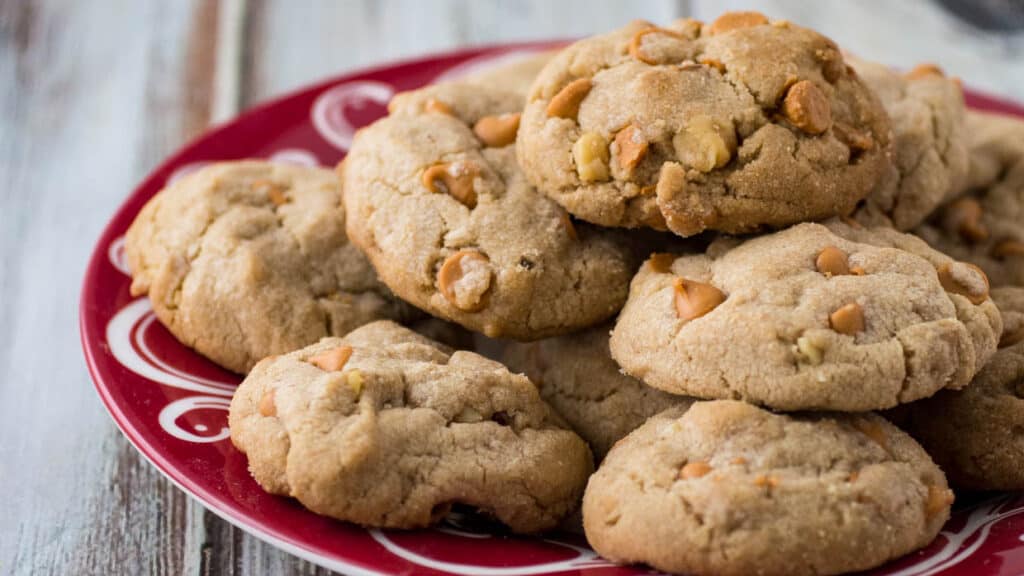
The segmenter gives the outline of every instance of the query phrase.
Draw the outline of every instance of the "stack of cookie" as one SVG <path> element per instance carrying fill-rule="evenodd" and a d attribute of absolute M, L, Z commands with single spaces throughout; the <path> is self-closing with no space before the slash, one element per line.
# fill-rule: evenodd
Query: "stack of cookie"
<path fill-rule="evenodd" d="M 726 14 L 709 24 L 687 19 L 662 28 L 643 21 L 585 40 L 516 70 L 400 94 L 390 103 L 388 116 L 359 131 L 338 173 L 246 161 L 214 165 L 169 186 L 145 207 L 127 236 L 134 293 L 148 293 L 158 316 L 180 340 L 224 366 L 247 375 L 231 405 L 232 441 L 248 455 L 251 473 L 268 492 L 291 496 L 315 512 L 367 526 L 411 528 L 438 522 L 455 503 L 483 511 L 518 533 L 553 529 L 582 504 L 583 528 L 593 547 L 608 559 L 693 574 L 829 574 L 868 569 L 929 544 L 948 518 L 955 488 L 1024 489 L 1024 287 L 1024 154 L 1024 127 L 1002 118 L 965 113 L 959 84 L 929 65 L 904 75 L 852 58 L 815 31 L 746 11 Z"/>

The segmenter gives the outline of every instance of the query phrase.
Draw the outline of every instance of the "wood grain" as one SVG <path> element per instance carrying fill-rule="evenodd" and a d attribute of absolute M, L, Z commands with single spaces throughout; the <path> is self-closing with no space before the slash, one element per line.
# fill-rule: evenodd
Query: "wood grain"
<path fill-rule="evenodd" d="M 82 359 L 77 334 L 77 293 L 91 245 L 121 200 L 153 166 L 215 120 L 223 120 L 245 107 L 318 79 L 369 64 L 470 44 L 583 35 L 609 29 L 636 17 L 663 22 L 691 12 L 705 19 L 732 5 L 759 6 L 766 12 L 820 28 L 862 55 L 905 66 L 924 59 L 937 61 L 969 83 L 1019 98 L 1024 81 L 1024 40 L 1021 36 L 983 37 L 922 0 L 894 4 L 886 1 L 811 3 L 792 1 L 647 0 L 631 2 L 519 0 L 498 3 L 463 0 L 313 0 L 298 2 L 279 0 L 101 0 L 89 3 L 70 0 L 0 0 L 0 495 L 0 574 L 324 574 L 328 572 L 257 541 L 206 511 L 164 479 L 120 435 L 96 398 Z"/>

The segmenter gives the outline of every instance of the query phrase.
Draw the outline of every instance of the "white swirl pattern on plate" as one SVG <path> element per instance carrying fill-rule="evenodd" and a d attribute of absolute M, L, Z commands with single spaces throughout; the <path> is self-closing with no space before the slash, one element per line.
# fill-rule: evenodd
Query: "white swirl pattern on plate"
<path fill-rule="evenodd" d="M 171 436 L 187 442 L 204 443 L 223 441 L 230 436 L 226 426 L 213 433 L 206 424 L 193 424 L 190 431 L 177 423 L 183 415 L 199 410 L 228 410 L 235 384 L 209 379 L 167 364 L 149 349 L 144 335 L 157 321 L 147 298 L 130 301 L 109 321 L 106 331 L 107 342 L 114 357 L 125 368 L 157 384 L 196 393 L 170 402 L 159 414 L 160 427 Z M 1010 495 L 984 502 L 969 511 L 962 528 L 941 532 L 947 543 L 912 565 L 891 574 L 895 576 L 929 576 L 957 565 L 979 549 L 988 537 L 992 528 L 1006 519 L 1024 514 L 1024 508 L 1016 496 Z M 371 537 L 393 555 L 420 567 L 462 575 L 501 576 L 521 576 L 570 571 L 583 572 L 604 569 L 613 565 L 597 556 L 592 550 L 557 540 L 544 539 L 549 543 L 576 551 L 577 556 L 566 560 L 511 567 L 482 566 L 429 557 L 400 545 L 380 530 L 368 530 Z M 382 82 L 356 81 L 335 86 L 323 92 L 316 100 L 311 110 L 310 120 L 321 137 L 343 151 L 348 149 L 356 128 L 345 117 L 346 108 L 364 106 L 367 102 L 386 103 L 395 92 L 391 86 Z M 450 80 L 525 58 L 538 50 L 516 50 L 470 59 L 439 74 L 434 81 Z M 299 149 L 284 149 L 272 155 L 269 160 L 314 166 L 320 164 L 312 153 Z M 118 237 L 107 247 L 111 265 L 124 274 L 129 273 L 124 254 L 124 237 Z M 492 539 L 492 534 L 466 531 L 450 526 L 441 526 L 436 529 L 453 537 L 476 539 Z M 168 179 L 168 184 L 210 163 L 205 161 L 179 166 Z"/>

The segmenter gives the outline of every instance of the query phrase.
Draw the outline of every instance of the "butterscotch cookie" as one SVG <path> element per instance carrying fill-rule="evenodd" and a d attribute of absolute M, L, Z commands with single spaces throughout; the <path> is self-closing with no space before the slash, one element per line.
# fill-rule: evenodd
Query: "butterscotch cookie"
<path fill-rule="evenodd" d="M 443 517 L 453 503 L 467 504 L 487 512 L 516 532 L 535 532 L 551 528 L 576 506 L 592 467 L 590 450 L 545 404 L 527 378 L 509 373 L 503 366 L 471 352 L 455 352 L 395 324 L 383 320 L 357 329 L 343 338 L 327 338 L 307 348 L 260 362 L 239 387 L 231 403 L 229 420 L 233 444 L 248 456 L 250 470 L 257 482 L 270 493 L 292 496 L 314 512 L 365 526 L 407 528 L 427 526 Z"/>
<path fill-rule="evenodd" d="M 683 574 L 747 575 L 752 574 L 821 575 L 864 570 L 928 545 L 948 518 L 953 497 L 942 472 L 910 437 L 876 415 L 774 414 L 738 401 L 697 402 L 687 411 L 673 409 L 654 417 L 615 446 L 589 481 L 582 505 L 587 540 L 601 556 L 623 563 L 646 563 L 660 570 Z"/>
<path fill-rule="evenodd" d="M 890 127 L 884 110 L 874 95 L 847 68 L 836 45 L 820 34 L 784 21 L 771 22 L 760 13 L 727 13 L 711 24 L 682 19 L 665 28 L 637 21 L 619 30 L 579 41 L 562 51 L 543 69 L 530 92 L 517 145 L 520 163 L 532 183 L 581 219 L 607 226 L 667 228 L 686 237 L 707 229 L 738 233 L 848 213 L 875 187 L 888 167 Z"/>
<path fill-rule="evenodd" d="M 957 80 L 946 76 L 934 65 L 922 64 L 903 75 L 883 65 L 847 56 L 847 61 L 867 85 L 878 95 L 890 118 L 893 132 L 893 162 L 888 174 L 858 210 L 857 219 L 871 223 L 889 223 L 900 230 L 909 230 L 919 225 L 944 201 L 961 192 L 965 184 L 968 167 L 967 139 L 964 128 L 965 109 L 962 90 Z"/>
<path fill-rule="evenodd" d="M 135 296 L 148 294 L 157 317 L 181 342 L 232 371 L 244 373 L 265 356 L 287 352 L 332 335 L 340 335 L 370 321 L 408 317 L 412 309 L 398 302 L 377 279 L 367 259 L 346 239 L 338 180 L 332 171 L 258 161 L 218 162 L 169 185 L 146 204 L 126 233 L 126 252 L 133 279 L 130 292 Z"/>
<path fill-rule="evenodd" d="M 999 349 L 967 388 L 957 391 L 941 391 L 931 398 L 902 407 L 894 415 L 894 422 L 915 437 L 948 475 L 953 486 L 977 490 L 1024 490 L 1024 288 L 1005 287 L 991 290 L 993 299 L 1000 308 L 1005 326 Z"/>
<path fill-rule="evenodd" d="M 614 443 L 645 422 L 649 417 L 671 407 L 693 403 L 691 398 L 669 394 L 651 387 L 636 379 L 622 373 L 608 351 L 609 326 L 602 326 L 581 333 L 524 344 L 512 344 L 506 348 L 502 361 L 514 370 L 524 372 L 539 389 L 542 396 L 591 447 L 597 460 L 602 459 Z"/>
<path fill-rule="evenodd" d="M 611 352 L 625 372 L 663 390 L 705 398 L 740 399 L 782 410 L 814 409 L 848 411 L 883 409 L 929 396 L 942 388 L 962 389 L 994 352 L 1002 324 L 998 311 L 989 298 L 986 278 L 976 268 L 953 260 L 927 247 L 920 239 L 888 228 L 864 229 L 833 220 L 826 225 L 805 223 L 787 230 L 747 240 L 720 239 L 700 255 L 656 255 L 646 262 L 632 282 L 629 298 L 618 319 L 610 341 Z"/>
<path fill-rule="evenodd" d="M 914 232 L 935 248 L 955 258 L 973 263 L 985 271 L 994 286 L 1011 285 L 1024 286 L 1024 121 L 1004 116 L 972 112 L 966 117 L 970 156 L 969 189 L 967 194 L 948 203 Z"/>
<path fill-rule="evenodd" d="M 517 165 L 513 146 L 521 101 L 515 94 L 466 84 L 447 84 L 396 96 L 390 105 L 391 115 L 360 131 L 342 167 L 349 238 L 366 252 L 383 282 L 405 300 L 433 314 L 492 337 L 532 339 L 563 333 L 598 323 L 614 314 L 624 302 L 634 261 L 627 247 L 616 239 L 617 234 L 583 224 L 575 225 L 563 209 L 528 185 Z"/>

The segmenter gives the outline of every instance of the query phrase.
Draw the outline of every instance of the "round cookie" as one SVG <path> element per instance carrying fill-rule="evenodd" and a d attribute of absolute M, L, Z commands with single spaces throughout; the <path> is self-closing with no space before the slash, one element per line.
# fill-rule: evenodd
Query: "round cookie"
<path fill-rule="evenodd" d="M 360 131 L 342 167 L 349 239 L 365 251 L 383 282 L 401 298 L 433 314 L 489 336 L 529 340 L 564 333 L 601 322 L 615 313 L 624 302 L 635 260 L 616 232 L 604 231 L 585 224 L 575 225 L 563 209 L 529 185 L 516 164 L 513 142 L 521 101 L 516 94 L 465 84 L 447 84 L 396 96 L 390 105 L 391 115 Z"/>
<path fill-rule="evenodd" d="M 618 319 L 610 341 L 611 354 L 625 372 L 665 391 L 704 398 L 739 399 L 781 410 L 812 409 L 850 411 L 881 409 L 927 397 L 944 387 L 963 388 L 994 352 L 1002 324 L 996 306 L 990 301 L 983 273 L 928 248 L 921 240 L 889 228 L 863 229 L 835 220 L 826 225 L 805 223 L 780 232 L 745 240 L 719 239 L 701 255 L 656 255 L 646 262 L 632 282 L 629 298 Z"/>
<path fill-rule="evenodd" d="M 270 493 L 292 496 L 314 512 L 365 526 L 396 528 L 421 528 L 442 519 L 454 502 L 469 505 L 487 512 L 516 532 L 535 532 L 551 528 L 576 507 L 593 464 L 589 449 L 545 404 L 527 378 L 512 374 L 499 364 L 471 352 L 453 351 L 391 322 L 382 321 L 363 326 L 342 338 L 327 338 L 307 348 L 260 362 L 239 387 L 231 403 L 229 421 L 233 444 L 248 456 L 250 470 L 257 482 Z"/>
<path fill-rule="evenodd" d="M 893 161 L 888 174 L 857 211 L 857 219 L 866 223 L 891 225 L 900 230 L 909 230 L 919 225 L 944 201 L 961 192 L 965 184 L 968 168 L 967 140 L 964 128 L 965 107 L 962 90 L 957 80 L 943 75 L 942 71 L 933 65 L 920 65 L 906 74 L 900 74 L 884 65 L 847 56 L 846 60 L 861 78 L 878 96 L 890 117 L 893 133 Z"/>
<path fill-rule="evenodd" d="M 929 544 L 948 518 L 953 497 L 942 472 L 910 437 L 876 415 L 774 414 L 738 401 L 697 402 L 687 411 L 673 409 L 654 417 L 615 446 L 589 481 L 582 506 L 587 541 L 604 557 L 623 563 L 646 563 L 660 570 L 683 574 L 747 575 L 752 574 L 823 575 L 869 569 Z"/>
<path fill-rule="evenodd" d="M 531 90 L 517 144 L 519 160 L 530 181 L 578 217 L 605 226 L 666 228 L 686 237 L 707 229 L 735 233 L 848 214 L 876 186 L 889 164 L 890 130 L 886 113 L 872 92 L 847 68 L 836 44 L 818 33 L 783 21 L 770 22 L 760 13 L 728 13 L 706 26 L 694 20 L 680 20 L 663 29 L 640 20 L 616 31 L 576 42 L 557 55 L 542 71 Z"/>
<path fill-rule="evenodd" d="M 691 404 L 694 399 L 665 393 L 622 373 L 610 355 L 608 347 L 609 326 L 602 326 L 581 333 L 524 344 L 511 344 L 505 350 L 501 361 L 512 369 L 525 373 L 538 388 L 543 399 L 548 402 L 591 447 L 597 460 L 601 460 L 613 445 L 652 416 L 674 406 Z"/>
<path fill-rule="evenodd" d="M 970 166 L 968 178 L 969 192 L 946 205 L 914 231 L 935 248 L 954 257 L 979 266 L 989 277 L 994 286 L 1011 285 L 1024 286 L 1024 123 L 1019 119 L 999 115 L 971 112 L 967 116 L 967 131 L 969 138 Z"/>
<path fill-rule="evenodd" d="M 396 300 L 378 280 L 365 256 L 346 239 L 338 179 L 333 171 L 259 161 L 237 161 L 212 164 L 167 186 L 144 206 L 126 234 L 126 255 L 132 275 L 132 296 L 148 294 L 158 319 L 183 343 L 231 371 L 246 373 L 261 357 L 290 351 L 315 342 L 324 336 L 340 335 L 373 320 L 407 318 L 414 310 Z"/>
<path fill-rule="evenodd" d="M 957 391 L 941 391 L 931 398 L 896 409 L 894 422 L 918 440 L 946 473 L 954 487 L 976 490 L 1024 490 L 1024 288 L 1005 287 L 992 289 L 992 296 L 1003 316 L 1005 327 L 999 349 L 967 388 Z"/>

